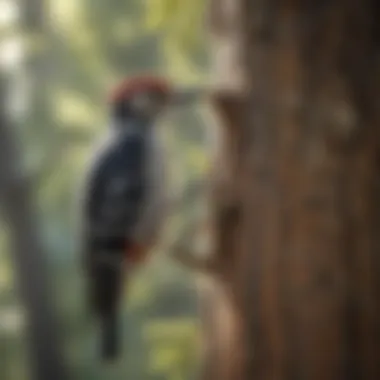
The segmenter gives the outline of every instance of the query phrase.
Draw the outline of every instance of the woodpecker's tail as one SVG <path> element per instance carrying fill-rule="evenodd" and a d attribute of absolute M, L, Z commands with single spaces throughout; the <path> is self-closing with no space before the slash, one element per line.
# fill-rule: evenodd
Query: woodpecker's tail
<path fill-rule="evenodd" d="M 101 358 L 106 361 L 111 361 L 117 359 L 120 354 L 121 348 L 121 342 L 118 325 L 119 323 L 116 312 L 105 316 L 103 316 L 101 320 L 100 331 L 100 340 Z"/>
<path fill-rule="evenodd" d="M 102 359 L 107 361 L 117 359 L 120 354 L 121 349 L 120 344 L 121 338 L 120 336 L 118 315 L 120 310 L 120 298 L 122 290 L 123 277 L 122 268 L 111 266 L 106 263 L 97 263 L 90 275 L 89 288 L 89 305 L 97 318 L 99 323 L 99 337 L 100 355 Z"/>

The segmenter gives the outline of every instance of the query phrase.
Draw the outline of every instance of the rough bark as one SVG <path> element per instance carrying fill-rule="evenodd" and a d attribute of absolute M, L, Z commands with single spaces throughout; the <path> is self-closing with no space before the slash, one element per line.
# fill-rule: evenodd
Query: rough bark
<path fill-rule="evenodd" d="M 27 326 L 27 334 L 32 372 L 30 377 L 34 380 L 66 380 L 67 372 L 61 350 L 62 348 L 59 338 L 59 328 L 52 304 L 51 284 L 48 280 L 47 266 L 45 261 L 44 252 L 36 222 L 37 216 L 33 204 L 33 190 L 32 185 L 22 169 L 21 156 L 14 136 L 13 136 L 11 123 L 6 111 L 5 103 L 6 93 L 5 81 L 0 76 L 0 195 L 1 217 L 3 217 L 9 233 L 12 258 L 14 263 L 22 303 L 25 309 Z"/>
<path fill-rule="evenodd" d="M 284 1 L 264 0 L 213 0 L 210 5 L 209 22 L 215 57 L 215 90 L 211 99 L 220 120 L 221 146 L 213 175 L 212 205 L 218 269 L 213 279 L 214 290 L 210 292 L 206 304 L 212 305 L 206 319 L 211 342 L 204 379 L 232 380 L 326 380 L 349 379 L 374 380 L 380 378 L 380 219 L 379 189 L 380 73 L 379 67 L 380 35 L 379 29 L 380 7 L 377 1 L 331 0 Z"/>

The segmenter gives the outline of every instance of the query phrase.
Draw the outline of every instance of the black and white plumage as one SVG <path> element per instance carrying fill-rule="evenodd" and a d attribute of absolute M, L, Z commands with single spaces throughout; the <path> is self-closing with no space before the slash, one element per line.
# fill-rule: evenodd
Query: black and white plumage
<path fill-rule="evenodd" d="M 88 294 L 91 311 L 96 315 L 100 323 L 101 333 L 102 357 L 106 359 L 115 358 L 119 351 L 118 309 L 124 280 L 139 261 L 143 259 L 158 239 L 163 225 L 168 205 L 168 201 L 165 177 L 164 150 L 159 138 L 157 122 L 157 117 L 162 109 L 152 107 L 151 102 L 159 102 L 159 92 L 152 92 L 154 96 L 144 101 L 138 100 L 133 92 L 127 96 L 120 95 L 113 107 L 112 125 L 100 148 L 95 149 L 95 154 L 86 177 L 82 209 L 82 245 L 88 284 Z"/>

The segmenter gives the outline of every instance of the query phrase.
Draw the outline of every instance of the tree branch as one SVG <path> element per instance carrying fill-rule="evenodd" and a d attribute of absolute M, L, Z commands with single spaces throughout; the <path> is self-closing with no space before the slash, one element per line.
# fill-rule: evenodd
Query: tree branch
<path fill-rule="evenodd" d="M 171 252 L 171 257 L 177 262 L 188 269 L 205 274 L 211 275 L 215 275 L 218 270 L 218 264 L 216 258 L 212 249 L 208 249 L 208 252 L 207 252 L 201 256 L 198 254 L 196 249 L 190 249 L 189 247 L 194 245 L 196 234 L 197 228 L 193 226 L 183 233 L 181 237 L 172 245 L 168 249 L 168 251 Z"/>
<path fill-rule="evenodd" d="M 217 271 L 217 266 L 215 260 L 210 258 L 197 257 L 195 251 L 192 251 L 183 247 L 174 247 L 171 257 L 177 262 L 188 269 L 198 272 L 210 275 L 214 275 Z"/>

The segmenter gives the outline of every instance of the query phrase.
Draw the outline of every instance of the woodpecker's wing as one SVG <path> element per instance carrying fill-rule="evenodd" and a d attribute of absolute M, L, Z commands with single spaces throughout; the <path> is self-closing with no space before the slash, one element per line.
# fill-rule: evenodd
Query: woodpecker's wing
<path fill-rule="evenodd" d="M 137 133 L 132 133 L 109 143 L 95 160 L 88 175 L 84 200 L 84 222 L 90 238 L 100 236 L 104 237 L 121 236 L 127 237 L 137 222 L 140 210 L 142 206 L 145 191 L 144 152 L 145 146 L 143 137 Z"/>

